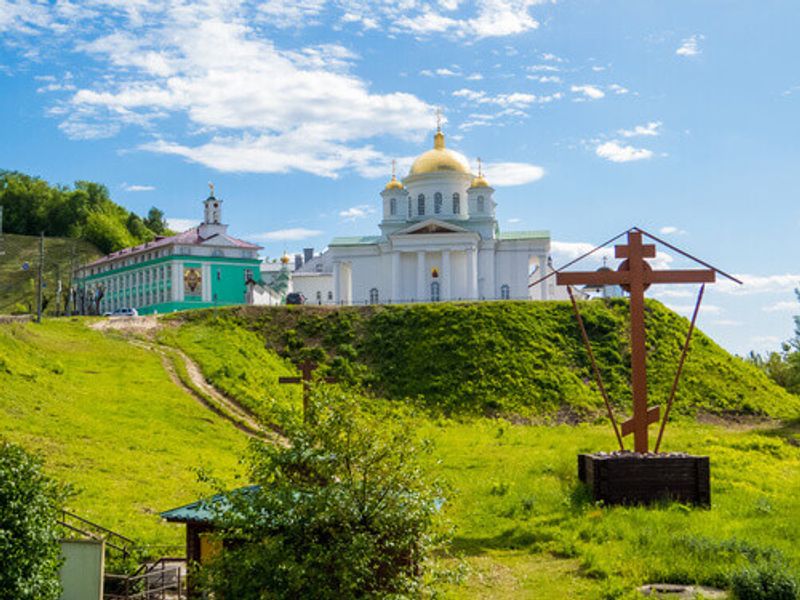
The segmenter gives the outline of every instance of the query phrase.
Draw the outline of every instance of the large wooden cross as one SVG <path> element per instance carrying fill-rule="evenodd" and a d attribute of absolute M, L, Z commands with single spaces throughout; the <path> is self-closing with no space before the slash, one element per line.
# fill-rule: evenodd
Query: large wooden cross
<path fill-rule="evenodd" d="M 308 419 L 308 408 L 310 392 L 310 385 L 313 380 L 313 372 L 319 367 L 309 359 L 306 359 L 296 367 L 301 371 L 301 377 L 279 377 L 279 384 L 303 384 L 303 415 L 304 419 Z M 327 383 L 334 383 L 338 380 L 333 377 L 326 377 L 321 380 Z"/>
<path fill-rule="evenodd" d="M 631 364 L 631 373 L 633 397 L 633 416 L 621 424 L 622 436 L 634 434 L 634 451 L 642 453 L 649 452 L 648 425 L 659 421 L 660 411 L 658 406 L 648 408 L 646 365 L 646 343 L 644 317 L 644 293 L 652 284 L 671 283 L 710 283 L 715 281 L 715 271 L 710 269 L 690 270 L 653 270 L 645 259 L 656 257 L 655 245 L 643 244 L 641 231 L 632 230 L 627 233 L 627 245 L 615 245 L 615 257 L 623 260 L 617 271 L 570 272 L 556 273 L 557 285 L 568 285 L 587 284 L 596 286 L 609 285 L 620 285 L 630 296 Z"/>

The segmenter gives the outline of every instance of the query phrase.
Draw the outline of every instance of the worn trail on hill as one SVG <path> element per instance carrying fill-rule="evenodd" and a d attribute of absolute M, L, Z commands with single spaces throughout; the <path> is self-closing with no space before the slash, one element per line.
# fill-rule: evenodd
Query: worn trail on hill
<path fill-rule="evenodd" d="M 231 423 L 248 436 L 266 439 L 275 443 L 286 444 L 285 439 L 278 424 L 260 422 L 256 416 L 237 401 L 219 391 L 206 380 L 199 366 L 187 355 L 182 350 L 153 341 L 149 341 L 140 337 L 130 337 L 131 334 L 145 334 L 151 337 L 161 327 L 156 317 L 142 317 L 133 319 L 104 320 L 89 326 L 102 331 L 115 331 L 126 334 L 127 341 L 131 344 L 159 355 L 165 370 L 174 384 L 181 388 L 206 408 L 214 412 Z M 178 372 L 175 362 L 180 360 L 191 385 L 187 384 Z"/>

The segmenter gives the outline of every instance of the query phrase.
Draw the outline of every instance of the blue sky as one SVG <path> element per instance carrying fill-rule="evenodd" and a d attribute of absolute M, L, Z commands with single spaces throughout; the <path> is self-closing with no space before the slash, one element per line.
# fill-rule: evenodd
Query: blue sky
<path fill-rule="evenodd" d="M 401 176 L 414 156 L 430 147 L 436 106 L 443 109 L 448 143 L 474 165 L 480 155 L 496 192 L 501 229 L 550 229 L 556 265 L 635 224 L 743 278 L 744 287 L 721 283 L 708 290 L 699 326 L 733 352 L 774 349 L 793 332 L 792 316 L 800 311 L 792 290 L 800 284 L 800 149 L 800 72 L 796 59 L 800 54 L 800 3 L 789 1 L 439 0 L 330 0 L 206 1 L 102 0 L 66 1 L 0 0 L 0 168 L 21 170 L 65 185 L 82 178 L 106 183 L 116 201 L 142 214 L 155 204 L 176 222 L 197 220 L 209 180 L 214 182 L 234 234 L 261 243 L 269 257 L 311 246 L 321 250 L 332 236 L 377 232 L 379 195 L 396 158 Z M 653 289 L 651 294 L 685 314 L 691 310 L 696 288 Z M 676 267 L 686 264 L 667 250 L 658 264 Z"/>

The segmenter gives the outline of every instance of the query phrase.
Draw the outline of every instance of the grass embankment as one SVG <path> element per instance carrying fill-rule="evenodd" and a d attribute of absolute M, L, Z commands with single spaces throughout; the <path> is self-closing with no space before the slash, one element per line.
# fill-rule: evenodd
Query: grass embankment
<path fill-rule="evenodd" d="M 11 312 L 35 312 L 36 300 L 36 280 L 39 262 L 39 237 L 8 234 L 3 235 L 5 255 L 0 256 L 0 314 L 7 314 Z M 63 238 L 45 238 L 45 258 L 43 276 L 45 282 L 44 295 L 47 304 L 45 313 L 54 313 L 56 303 L 55 296 L 59 276 L 62 280 L 63 290 L 67 289 L 70 281 L 72 268 L 99 257 L 101 253 L 91 244 L 82 240 Z M 30 270 L 23 270 L 23 265 L 27 262 Z M 58 304 L 63 311 L 63 300 Z"/>
<path fill-rule="evenodd" d="M 195 469 L 208 466 L 227 479 L 237 470 L 237 462 L 246 444 L 246 436 L 174 385 L 164 369 L 159 356 L 131 344 L 113 333 L 104 334 L 90 330 L 82 320 L 0 325 L 0 434 L 44 456 L 46 467 L 57 479 L 74 485 L 78 493 L 70 502 L 70 508 L 87 518 L 146 544 L 182 544 L 182 527 L 161 523 L 158 512 L 195 500 L 209 490 L 198 484 Z"/>
<path fill-rule="evenodd" d="M 178 317 L 192 334 L 183 336 L 185 350 L 217 335 L 247 338 L 249 344 L 223 357 L 217 354 L 200 361 L 206 375 L 220 388 L 250 396 L 253 384 L 268 385 L 266 374 L 257 382 L 242 361 L 265 347 L 290 360 L 310 353 L 342 379 L 356 384 L 377 396 L 397 400 L 413 399 L 429 408 L 456 415 L 519 414 L 524 416 L 557 415 L 567 419 L 599 415 L 602 404 L 570 305 L 564 302 L 496 302 L 488 303 L 355 307 L 336 310 L 311 307 L 239 308 L 181 313 Z M 800 399 L 778 388 L 760 370 L 729 354 L 697 330 L 675 402 L 674 415 L 693 415 L 700 412 L 768 415 L 783 418 L 800 415 Z M 631 405 L 626 301 L 595 301 L 582 303 L 582 314 L 612 402 L 625 414 Z M 648 368 L 651 404 L 664 403 L 668 396 L 689 322 L 656 302 L 647 302 Z M 201 327 L 213 328 L 206 337 Z M 236 391 L 239 380 L 246 390 Z"/>
<path fill-rule="evenodd" d="M 800 577 L 800 497 L 800 425 L 763 425 L 764 429 L 702 425 L 686 419 L 667 428 L 664 449 L 707 454 L 712 457 L 712 507 L 709 511 L 676 504 L 653 508 L 610 508 L 592 504 L 577 481 L 576 453 L 614 449 L 614 437 L 609 425 L 547 426 L 512 425 L 506 421 L 461 415 L 463 420 L 418 417 L 419 435 L 432 439 L 436 448 L 432 468 L 448 482 L 452 491 L 444 512 L 456 527 L 454 549 L 465 557 L 470 570 L 463 584 L 448 589 L 452 598 L 621 598 L 640 584 L 658 582 L 691 583 L 729 588 L 734 577 L 748 568 Z M 208 320 L 204 315 L 191 314 L 173 335 L 218 385 L 226 385 L 235 398 L 238 392 L 235 383 L 275 354 L 263 348 L 287 335 L 294 348 L 283 348 L 287 356 L 300 348 L 297 331 L 303 329 L 304 309 L 278 309 L 268 315 L 281 325 L 265 325 L 263 311 L 234 311 L 235 323 L 228 317 Z M 687 397 L 710 390 L 721 395 L 729 378 L 734 395 L 756 389 L 756 402 L 749 398 L 748 412 L 769 413 L 775 404 L 758 405 L 776 388 L 758 379 L 748 383 L 749 367 L 706 340 L 693 350 L 692 361 L 699 355 L 717 370 Z M 393 311 L 310 312 L 317 332 L 301 339 L 330 348 L 335 335 L 325 328 L 371 336 L 367 321 L 387 312 L 391 322 L 418 334 L 421 326 L 413 313 L 398 321 Z M 453 334 L 450 327 L 465 327 L 474 340 L 483 336 L 468 316 L 466 325 L 453 324 L 431 332 L 430 337 Z M 357 360 L 362 343 L 355 334 L 346 333 Z M 463 345 L 475 353 L 481 347 L 464 343 L 454 344 L 454 352 L 461 355 Z M 395 347 L 397 363 L 408 358 L 401 344 Z M 397 340 L 413 334 L 394 331 L 390 334 Z M 420 306 L 414 309 L 431 319 L 431 312 Z M 221 369 L 223 364 L 238 365 L 231 372 Z M 356 359 L 349 365 L 358 373 L 361 367 Z M 488 363 L 507 358 L 488 356 Z M 725 411 L 732 404 L 725 396 Z"/>

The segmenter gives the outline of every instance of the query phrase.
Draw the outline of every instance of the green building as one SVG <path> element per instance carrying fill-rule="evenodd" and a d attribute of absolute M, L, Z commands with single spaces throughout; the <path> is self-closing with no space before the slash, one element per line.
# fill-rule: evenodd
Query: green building
<path fill-rule="evenodd" d="M 249 303 L 248 281 L 260 280 L 258 251 L 261 247 L 227 235 L 228 226 L 221 223 L 221 201 L 214 196 L 213 192 L 204 202 L 205 209 L 204 220 L 200 225 L 173 236 L 157 238 L 153 241 L 112 253 L 82 267 L 76 271 L 73 298 L 76 311 L 82 314 L 101 314 L 121 308 L 136 308 L 140 314 L 162 313 L 193 308 Z"/>

